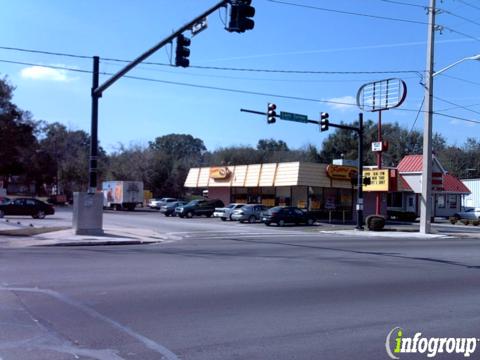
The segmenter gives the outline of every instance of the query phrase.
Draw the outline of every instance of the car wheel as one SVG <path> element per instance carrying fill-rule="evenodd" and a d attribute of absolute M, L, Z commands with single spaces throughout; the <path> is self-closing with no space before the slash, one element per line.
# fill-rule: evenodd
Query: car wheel
<path fill-rule="evenodd" d="M 44 211 L 40 210 L 34 215 L 32 215 L 33 218 L 38 219 L 44 219 L 46 214 L 45 213 Z"/>
<path fill-rule="evenodd" d="M 278 226 L 284 227 L 283 226 L 285 225 L 285 221 L 283 220 L 279 220 L 278 222 Z"/>
<path fill-rule="evenodd" d="M 265 222 L 266 227 L 267 226 L 270 226 L 271 223 L 269 222 Z"/>
<path fill-rule="evenodd" d="M 232 216 L 231 214 L 229 217 L 230 222 L 231 221 L 233 221 Z"/>
<path fill-rule="evenodd" d="M 461 219 L 460 215 L 458 214 L 454 214 L 453 217 L 454 218 L 458 221 Z"/>
<path fill-rule="evenodd" d="M 307 225 L 311 225 L 310 226 L 314 224 L 314 220 L 310 218 L 307 220 Z"/>
<path fill-rule="evenodd" d="M 186 217 L 188 218 L 192 218 L 193 217 L 193 213 L 189 211 L 188 213 L 187 211 Z"/>
<path fill-rule="evenodd" d="M 224 217 L 221 217 L 222 222 L 223 221 L 224 221 L 228 220 Z"/>
<path fill-rule="evenodd" d="M 248 222 L 251 223 L 255 223 L 256 221 L 256 217 L 253 215 L 252 215 L 248 218 Z"/>
<path fill-rule="evenodd" d="M 164 212 L 164 216 L 169 217 L 170 215 L 171 214 L 165 213 Z"/>
<path fill-rule="evenodd" d="M 208 218 L 212 217 L 213 214 L 211 213 L 207 213 L 209 214 L 206 214 L 207 219 Z"/>
<path fill-rule="evenodd" d="M 3 218 L 5 216 L 5 212 L 2 210 L 0 210 L 0 218 Z"/>

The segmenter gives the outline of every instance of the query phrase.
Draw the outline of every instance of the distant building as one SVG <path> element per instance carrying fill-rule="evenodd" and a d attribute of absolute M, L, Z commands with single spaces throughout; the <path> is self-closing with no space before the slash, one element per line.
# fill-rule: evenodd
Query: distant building
<path fill-rule="evenodd" d="M 465 207 L 469 207 L 480 208 L 480 179 L 465 179 L 460 181 L 471 191 L 471 193 L 465 196 L 464 199 L 464 205 Z"/>

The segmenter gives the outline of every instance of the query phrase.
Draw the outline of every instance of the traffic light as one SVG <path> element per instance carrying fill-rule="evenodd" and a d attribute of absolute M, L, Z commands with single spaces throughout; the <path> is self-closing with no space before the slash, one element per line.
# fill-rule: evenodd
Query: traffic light
<path fill-rule="evenodd" d="M 320 118 L 321 116 L 320 127 L 321 132 L 327 131 L 329 128 L 329 114 L 324 112 L 322 112 Z"/>
<path fill-rule="evenodd" d="M 275 109 L 276 111 L 276 104 L 270 103 L 268 103 L 267 118 L 267 122 L 268 124 L 272 124 L 276 122 L 276 117 L 277 115 Z"/>
<path fill-rule="evenodd" d="M 190 65 L 189 59 L 188 58 L 190 54 L 190 49 L 187 47 L 191 45 L 191 40 L 183 35 L 184 34 L 179 34 L 176 40 L 176 53 L 175 64 L 176 66 L 187 67 Z"/>
<path fill-rule="evenodd" d="M 364 177 L 362 183 L 364 184 L 362 185 L 368 186 L 366 185 L 371 185 L 371 177 Z"/>
<path fill-rule="evenodd" d="M 230 18 L 227 30 L 231 32 L 237 32 L 241 33 L 254 28 L 255 23 L 252 19 L 255 14 L 255 8 L 251 6 L 252 0 L 232 0 L 231 4 L 230 13 Z"/>

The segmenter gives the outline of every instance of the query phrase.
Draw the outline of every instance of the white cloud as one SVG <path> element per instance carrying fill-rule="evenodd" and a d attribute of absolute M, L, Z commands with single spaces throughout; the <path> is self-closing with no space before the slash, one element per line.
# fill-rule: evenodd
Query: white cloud
<path fill-rule="evenodd" d="M 76 79 L 67 75 L 67 70 L 52 68 L 41 66 L 31 66 L 25 68 L 21 70 L 21 77 L 25 79 L 36 80 L 41 80 L 61 82 L 66 82 L 71 81 Z"/>
<path fill-rule="evenodd" d="M 345 96 L 341 97 L 333 98 L 326 99 L 326 101 L 330 101 L 329 106 L 333 108 L 334 109 L 343 111 L 356 110 L 357 105 L 356 104 L 356 100 L 357 99 L 352 96 Z"/>

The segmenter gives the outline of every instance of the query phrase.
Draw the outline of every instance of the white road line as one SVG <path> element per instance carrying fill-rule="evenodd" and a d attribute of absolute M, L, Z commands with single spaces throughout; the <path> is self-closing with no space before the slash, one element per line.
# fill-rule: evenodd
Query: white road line
<path fill-rule="evenodd" d="M 0 286 L 0 291 L 7 291 L 26 292 L 46 294 L 56 299 L 79 309 L 93 317 L 103 321 L 122 331 L 143 343 L 148 348 L 159 353 L 168 360 L 179 360 L 176 354 L 165 347 L 125 326 L 111 319 L 91 308 L 79 302 L 53 290 L 36 288 L 12 287 L 6 287 Z"/>

